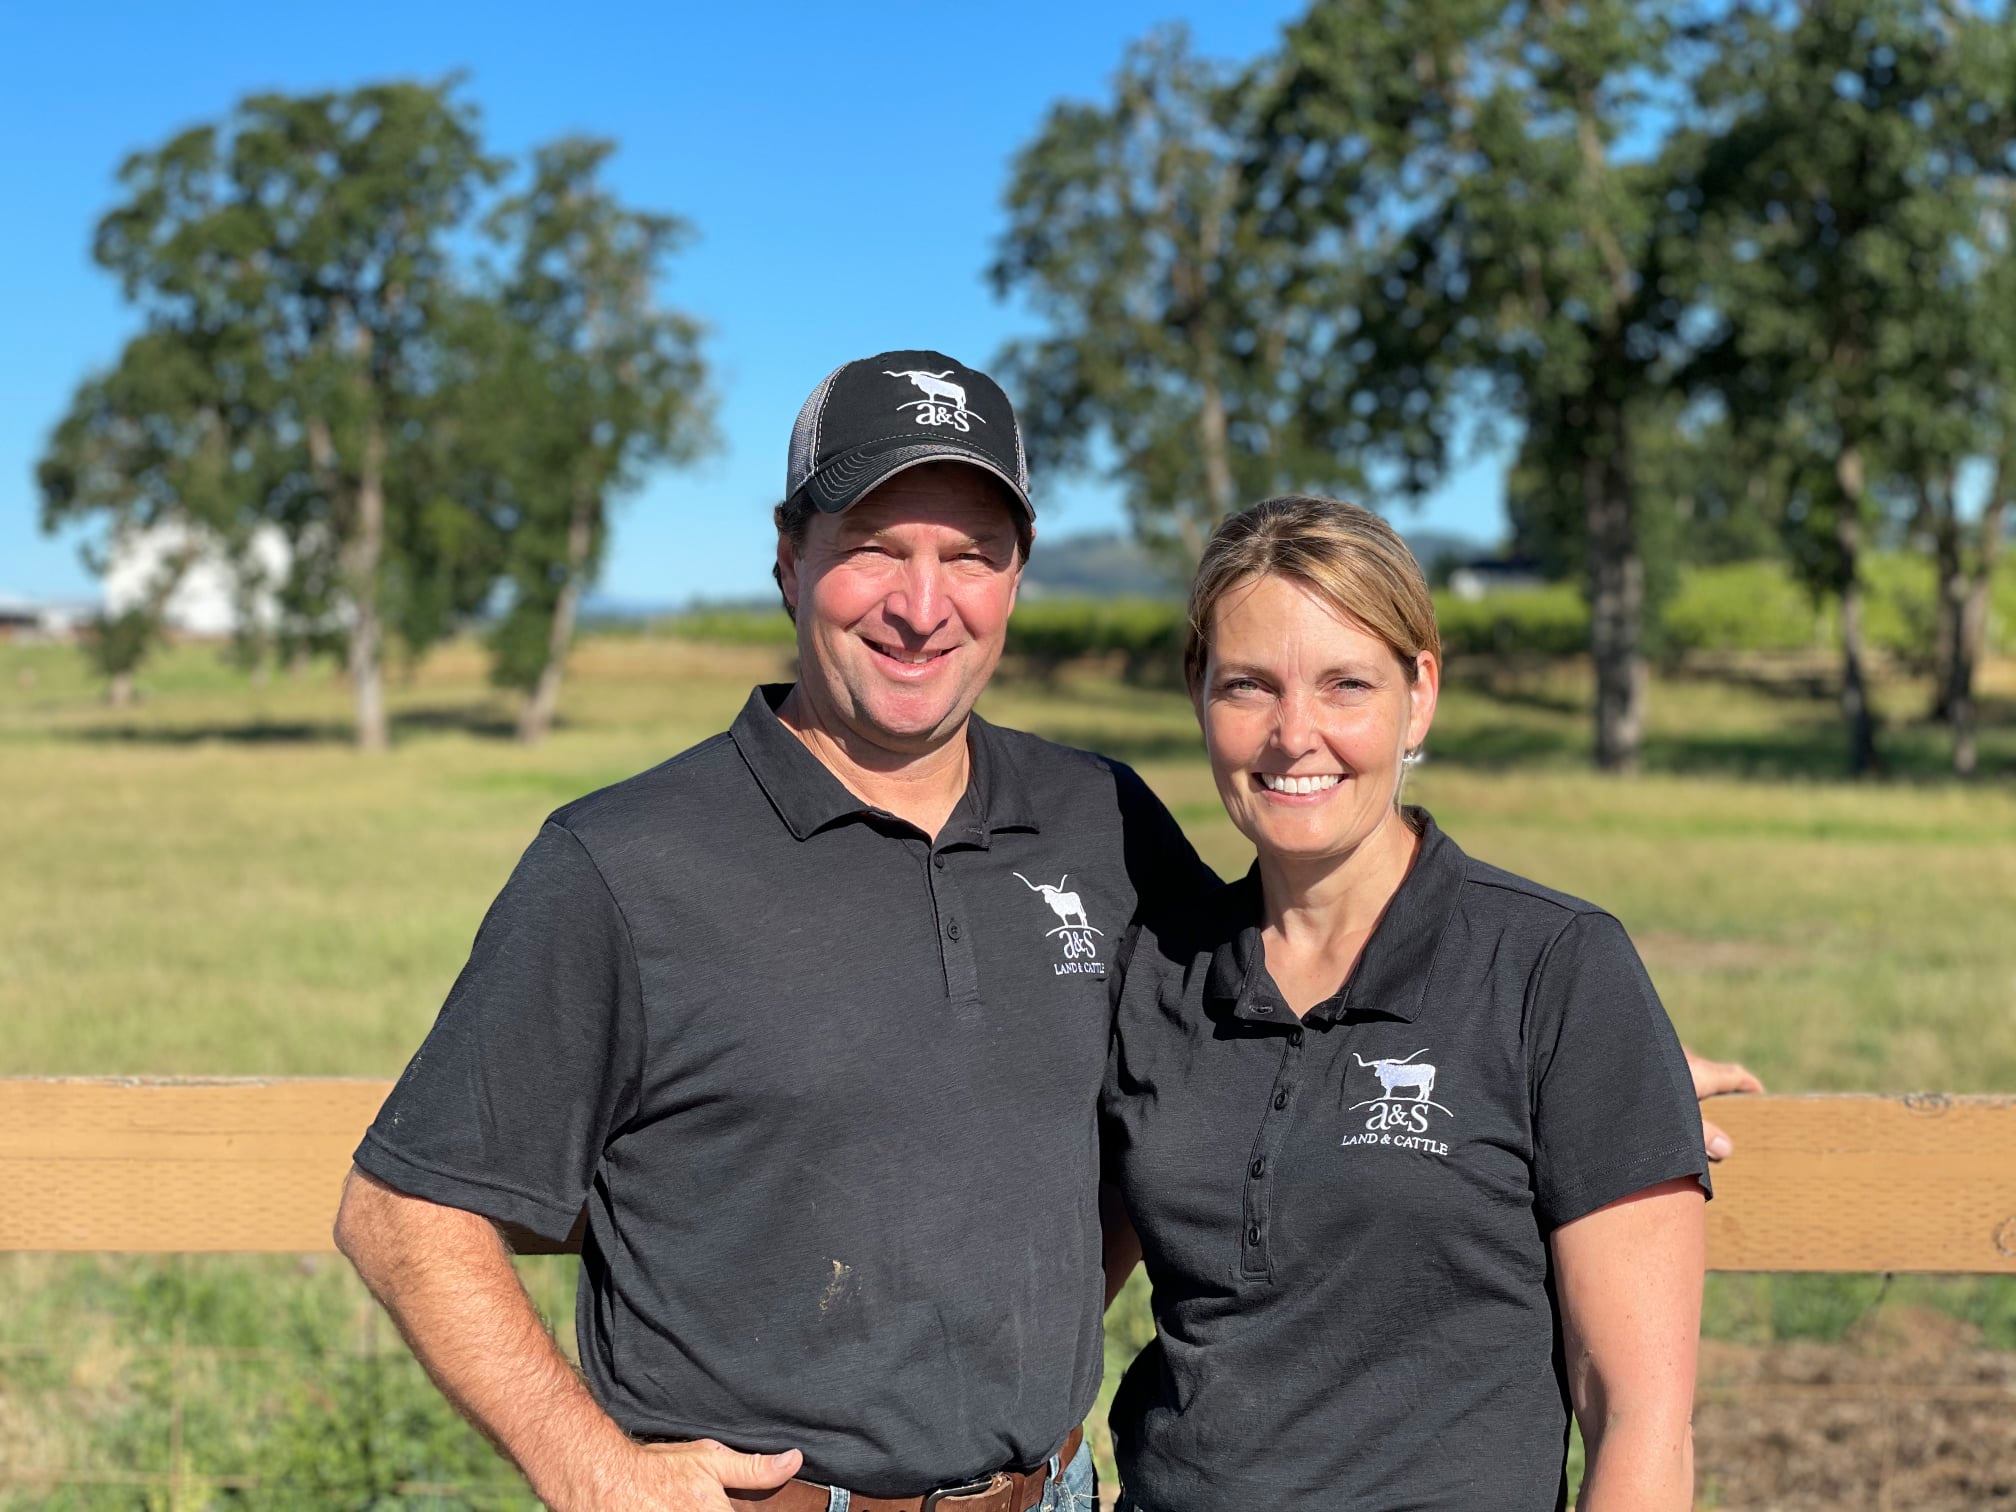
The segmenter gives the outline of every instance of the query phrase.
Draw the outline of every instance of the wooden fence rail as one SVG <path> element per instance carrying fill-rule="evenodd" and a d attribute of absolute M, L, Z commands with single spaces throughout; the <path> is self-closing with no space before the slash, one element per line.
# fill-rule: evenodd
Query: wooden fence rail
<path fill-rule="evenodd" d="M 0 1250 L 178 1252 L 326 1250 L 340 1186 L 353 1148 L 390 1087 L 385 1081 L 332 1079 L 0 1078 Z M 1715 1172 L 1717 1198 L 1709 1207 L 1709 1264 L 1717 1270 L 2016 1273 L 2016 1096 L 1781 1096 L 1723 1099 L 1713 1112 L 1739 1144 L 1738 1157 Z"/>

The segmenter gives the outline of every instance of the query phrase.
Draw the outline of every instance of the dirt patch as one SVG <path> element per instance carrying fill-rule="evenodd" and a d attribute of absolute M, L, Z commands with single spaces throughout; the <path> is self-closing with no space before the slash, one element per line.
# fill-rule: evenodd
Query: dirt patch
<path fill-rule="evenodd" d="M 1744 1512 L 1968 1512 L 1983 1508 L 2016 1508 L 2016 1354 L 1983 1349 L 1972 1327 L 1935 1312 L 1891 1306 L 1845 1344 L 1783 1343 L 1760 1347 L 1704 1341 L 1695 1422 L 1698 1491 L 1702 1506 Z"/>

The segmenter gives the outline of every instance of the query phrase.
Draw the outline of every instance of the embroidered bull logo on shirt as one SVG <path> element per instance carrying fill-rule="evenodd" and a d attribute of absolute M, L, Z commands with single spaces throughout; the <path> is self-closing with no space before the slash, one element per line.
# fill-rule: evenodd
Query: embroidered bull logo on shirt
<path fill-rule="evenodd" d="M 1039 894 L 1060 923 L 1047 932 L 1048 937 L 1061 938 L 1065 960 L 1055 964 L 1056 975 L 1105 975 L 1105 963 L 1098 960 L 1095 936 L 1103 936 L 1103 932 L 1090 925 L 1082 898 L 1077 891 L 1064 889 L 1069 873 L 1061 875 L 1058 884 L 1036 883 L 1016 871 L 1014 876 L 1033 892 Z"/>
<path fill-rule="evenodd" d="M 1438 1067 L 1416 1059 L 1427 1052 L 1426 1046 L 1405 1056 L 1368 1059 L 1354 1052 L 1352 1058 L 1358 1067 L 1371 1071 L 1379 1083 L 1379 1095 L 1352 1104 L 1350 1111 L 1370 1109 L 1363 1133 L 1344 1137 L 1342 1145 L 1393 1145 L 1445 1157 L 1449 1147 L 1440 1141 L 1418 1137 L 1428 1133 L 1430 1108 L 1452 1117 L 1454 1111 L 1433 1099 Z"/>
<path fill-rule="evenodd" d="M 884 371 L 884 375 L 908 379 L 925 397 L 899 405 L 899 410 L 916 410 L 915 420 L 918 424 L 936 427 L 950 425 L 962 433 L 970 430 L 969 420 L 984 422 L 984 418 L 967 408 L 966 391 L 962 385 L 947 381 L 955 368 L 939 373 L 916 370 Z"/>
<path fill-rule="evenodd" d="M 1427 1052 L 1425 1047 L 1406 1057 L 1376 1059 L 1370 1062 L 1354 1053 L 1353 1059 L 1361 1067 L 1373 1070 L 1380 1082 L 1383 1094 L 1390 1097 L 1397 1087 L 1411 1087 L 1419 1089 L 1416 1095 L 1420 1100 L 1428 1100 L 1432 1095 L 1437 1069 L 1431 1064 L 1412 1064 L 1414 1057 Z"/>

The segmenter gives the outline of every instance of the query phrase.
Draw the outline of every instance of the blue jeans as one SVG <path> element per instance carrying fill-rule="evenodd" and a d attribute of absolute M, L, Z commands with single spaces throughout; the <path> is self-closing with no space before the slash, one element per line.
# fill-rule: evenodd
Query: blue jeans
<path fill-rule="evenodd" d="M 1089 1443 L 1085 1442 L 1064 1470 L 1061 1478 L 1053 1478 L 1036 1512 L 1098 1512 L 1096 1478 Z M 849 1512 L 852 1494 L 844 1488 L 832 1487 L 829 1491 L 828 1512 Z"/>

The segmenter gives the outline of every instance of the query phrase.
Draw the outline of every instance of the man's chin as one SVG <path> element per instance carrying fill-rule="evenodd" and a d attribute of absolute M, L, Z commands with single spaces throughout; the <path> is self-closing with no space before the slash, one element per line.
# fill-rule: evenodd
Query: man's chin
<path fill-rule="evenodd" d="M 857 690 L 853 701 L 855 718 L 880 746 L 893 750 L 924 751 L 941 743 L 957 730 L 974 701 L 964 696 L 966 689 L 895 688 L 871 685 Z"/>

